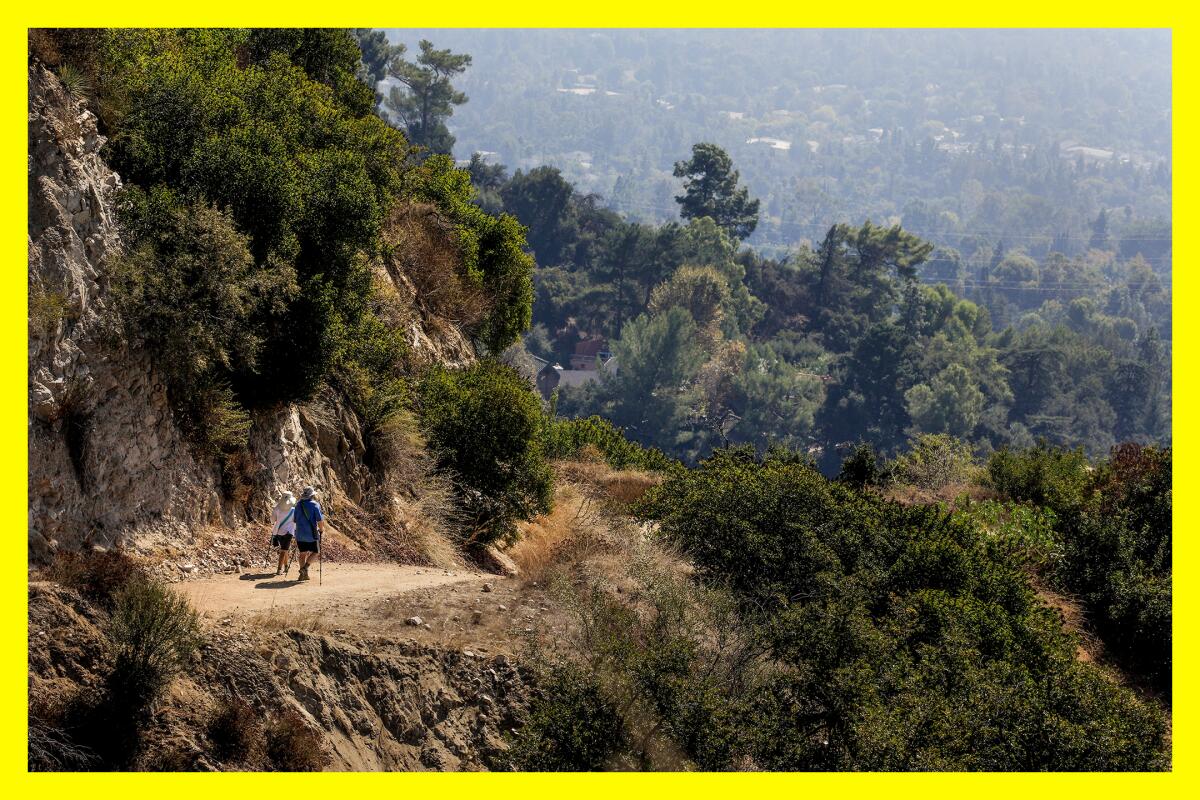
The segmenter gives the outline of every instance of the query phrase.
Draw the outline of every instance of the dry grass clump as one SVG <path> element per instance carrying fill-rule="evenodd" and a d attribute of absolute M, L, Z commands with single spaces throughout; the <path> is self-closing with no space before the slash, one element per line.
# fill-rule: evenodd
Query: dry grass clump
<path fill-rule="evenodd" d="M 412 494 L 394 495 L 386 507 L 387 516 L 404 534 L 408 543 L 418 554 L 421 563 L 445 569 L 464 569 L 466 564 L 456 543 L 458 539 L 453 523 L 455 512 L 454 499 L 448 482 L 432 475 L 427 480 L 418 485 Z"/>
<path fill-rule="evenodd" d="M 118 593 L 132 581 L 145 579 L 145 574 L 140 564 L 121 551 L 91 551 L 79 552 L 60 550 L 55 555 L 53 561 L 41 571 L 41 577 L 73 589 L 82 596 L 107 610 L 112 610 Z"/>
<path fill-rule="evenodd" d="M 636 502 L 651 488 L 660 484 L 663 479 L 662 475 L 634 469 L 614 469 L 605 462 L 594 446 L 588 445 L 581 449 L 578 460 L 557 462 L 554 467 L 560 478 L 584 485 L 600 498 L 624 505 Z"/>
<path fill-rule="evenodd" d="M 697 764 L 669 731 L 684 732 L 714 719 L 721 699 L 732 693 L 745 696 L 764 683 L 762 656 L 740 622 L 735 601 L 726 593 L 694 583 L 690 564 L 648 530 L 621 516 L 598 515 L 594 527 L 563 525 L 570 520 L 569 509 L 550 525 L 543 520 L 513 551 L 528 548 L 520 560 L 529 563 L 531 554 L 550 565 L 540 574 L 569 618 L 557 639 L 533 642 L 526 659 L 538 672 L 541 689 L 511 751 L 509 768 L 569 770 L 589 769 L 654 770 L 693 769 Z M 560 690 L 564 673 L 573 687 L 586 689 L 592 701 L 581 703 L 577 692 Z M 594 728 L 603 729 L 610 742 L 597 742 L 586 735 Z M 575 510 L 587 505 L 587 496 L 575 495 Z M 580 549 L 576 537 L 591 543 Z M 589 726 L 579 727 L 580 718 L 589 719 Z"/>
<path fill-rule="evenodd" d="M 244 700 L 239 697 L 232 696 L 220 699 L 206 726 L 206 733 L 212 745 L 214 755 L 222 761 L 245 762 L 253 762 L 258 757 L 258 750 L 263 744 L 263 733 L 257 712 Z"/>
<path fill-rule="evenodd" d="M 374 525 L 410 553 L 409 560 L 443 568 L 459 568 L 466 565 L 457 546 L 460 515 L 450 479 L 438 472 L 436 462 L 410 411 L 391 414 L 373 435 L 374 461 L 379 478 L 377 486 L 364 501 L 364 506 L 373 510 Z"/>
<path fill-rule="evenodd" d="M 28 32 L 28 48 L 30 56 L 34 57 L 50 67 L 59 66 L 62 56 L 54 30 L 30 28 Z"/>
<path fill-rule="evenodd" d="M 311 727 L 300 713 L 288 708 L 272 720 L 267 727 L 265 744 L 266 754 L 273 768 L 278 771 L 302 772 L 321 771 L 332 759 L 322 746 L 320 734 Z"/>
<path fill-rule="evenodd" d="M 520 525 L 521 537 L 506 552 L 517 565 L 520 576 L 527 582 L 549 583 L 558 573 L 570 572 L 576 577 L 585 576 L 614 587 L 627 584 L 634 561 L 644 561 L 651 553 L 678 574 L 690 574 L 691 566 L 661 542 L 652 540 L 649 530 L 635 523 L 622 513 L 617 504 L 630 502 L 659 480 L 657 476 L 632 470 L 614 470 L 603 464 L 571 462 L 557 465 L 560 469 L 553 511 Z"/>
<path fill-rule="evenodd" d="M 333 628 L 326 619 L 326 611 L 298 613 L 293 610 L 273 610 L 258 612 L 248 617 L 250 624 L 263 630 L 270 631 L 282 631 L 294 629 L 314 633 L 325 633 Z"/>
<path fill-rule="evenodd" d="M 551 512 L 519 525 L 521 538 L 506 551 L 516 564 L 522 578 L 528 582 L 544 582 L 552 568 L 566 559 L 568 547 L 573 555 L 578 555 L 582 543 L 594 543 L 603 538 L 602 524 L 594 499 L 578 485 L 560 482 L 556 487 L 554 508 Z"/>
<path fill-rule="evenodd" d="M 397 286 L 410 287 L 413 293 L 410 303 L 419 309 L 426 324 L 432 327 L 470 329 L 483 320 L 489 310 L 489 298 L 482 288 L 473 285 L 461 275 L 459 246 L 453 224 L 442 216 L 434 205 L 420 203 L 397 204 L 384 224 L 383 235 L 387 246 L 382 264 Z"/>
<path fill-rule="evenodd" d="M 887 499 L 907 505 L 944 503 L 952 508 L 965 499 L 974 502 L 999 499 L 1001 495 L 993 489 L 971 482 L 957 482 L 934 489 L 924 488 L 908 484 L 894 484 L 886 488 L 883 494 Z"/>
<path fill-rule="evenodd" d="M 603 485 L 609 497 L 620 503 L 629 504 L 641 499 L 647 491 L 662 482 L 662 476 L 635 470 L 617 470 L 612 472 L 606 477 Z"/>
<path fill-rule="evenodd" d="M 66 691 L 55 691 L 47 688 L 46 684 L 30 687 L 28 718 L 28 743 L 27 762 L 29 771 L 81 771 L 95 769 L 101 764 L 94 750 L 73 740 L 66 729 L 70 726 L 73 710 L 81 705 L 80 698 L 89 689 L 68 682 Z"/>
<path fill-rule="evenodd" d="M 375 487 L 358 504 L 339 491 L 334 491 L 330 508 L 336 510 L 337 527 L 328 538 L 326 553 L 331 560 L 360 561 L 382 558 L 400 563 L 422 564 L 447 569 L 464 568 L 465 562 L 457 545 L 456 511 L 451 487 L 447 479 L 431 472 L 417 472 L 404 481 L 387 472 Z"/>

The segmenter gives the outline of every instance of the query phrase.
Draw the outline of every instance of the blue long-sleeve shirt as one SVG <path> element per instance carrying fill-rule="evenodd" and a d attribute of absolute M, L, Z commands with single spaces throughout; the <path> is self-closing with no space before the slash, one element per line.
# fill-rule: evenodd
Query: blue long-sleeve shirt
<path fill-rule="evenodd" d="M 319 503 L 312 499 L 298 501 L 293 517 L 295 522 L 295 537 L 297 541 L 309 542 L 316 541 L 316 523 L 323 520 L 323 514 Z"/>

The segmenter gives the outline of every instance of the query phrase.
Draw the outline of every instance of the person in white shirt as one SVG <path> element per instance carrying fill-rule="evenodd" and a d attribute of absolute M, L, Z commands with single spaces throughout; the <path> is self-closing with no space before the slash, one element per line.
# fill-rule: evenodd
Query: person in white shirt
<path fill-rule="evenodd" d="M 279 549 L 276 576 L 287 575 L 290 565 L 291 544 L 295 533 L 294 509 L 296 504 L 295 496 L 288 490 L 280 498 L 272 511 L 272 527 L 271 547 Z"/>

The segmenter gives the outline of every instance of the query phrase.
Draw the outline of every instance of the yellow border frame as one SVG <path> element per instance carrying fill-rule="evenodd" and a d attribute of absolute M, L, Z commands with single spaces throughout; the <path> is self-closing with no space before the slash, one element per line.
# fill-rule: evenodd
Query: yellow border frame
<path fill-rule="evenodd" d="M 839 9 L 786 3 L 781 8 L 735 7 L 712 0 L 667 0 L 657 3 L 616 0 L 588 5 L 537 0 L 519 6 L 476 0 L 458 0 L 445 6 L 335 9 L 313 0 L 250 3 L 212 0 L 183 9 L 143 0 L 62 8 L 28 6 L 12 0 L 0 30 L 0 83 L 4 113 L 0 124 L 3 245 L 9 267 L 0 272 L 0 363 L 4 389 L 0 396 L 0 477 L 10 499 L 27 498 L 27 193 L 27 127 L 26 28 L 59 26 L 255 26 L 536 27 L 1171 27 L 1175 131 L 1188 130 L 1196 119 L 1193 84 L 1198 74 L 1191 15 L 1179 4 L 1155 0 L 1137 4 L 1104 2 L 1047 4 L 1023 0 L 979 7 L 939 0 L 919 5 L 864 0 Z M 826 796 L 970 797 L 1059 796 L 1086 792 L 1088 796 L 1173 795 L 1196 794 L 1194 655 L 1195 594 L 1186 578 L 1196 574 L 1196 549 L 1191 539 L 1198 504 L 1187 490 L 1176 503 L 1175 560 L 1186 580 L 1175 581 L 1174 602 L 1185 623 L 1176 627 L 1176 690 L 1174 694 L 1174 771 L 1169 774 L 745 774 L 555 775 L 533 774 L 224 774 L 217 776 L 174 774 L 28 774 L 26 770 L 27 702 L 27 596 L 24 573 L 26 536 L 0 528 L 5 541 L 18 542 L 18 554 L 9 553 L 0 586 L 0 760 L 0 780 L 17 796 L 137 797 L 210 798 L 214 791 L 328 796 L 347 792 L 497 793 L 534 797 L 569 794 L 577 799 L 618 795 L 716 797 L 737 793 L 773 795 L 811 793 Z M 1200 415 L 1175 414 L 1176 486 L 1196 485 L 1199 476 L 1193 445 Z M 1187 313 L 1175 326 L 1175 397 L 1191 398 L 1197 379 L 1179 353 L 1194 353 L 1198 326 Z M 1197 204 L 1192 153 L 1175 145 L 1176 215 L 1186 221 Z M 1197 295 L 1197 283 L 1186 266 L 1174 282 L 1175 303 L 1186 310 Z M 1187 225 L 1175 234 L 1184 256 L 1195 251 L 1195 232 Z"/>

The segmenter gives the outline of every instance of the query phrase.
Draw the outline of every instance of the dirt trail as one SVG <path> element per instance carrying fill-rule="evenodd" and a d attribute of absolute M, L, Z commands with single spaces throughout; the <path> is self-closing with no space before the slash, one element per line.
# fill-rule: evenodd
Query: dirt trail
<path fill-rule="evenodd" d="M 236 625 L 269 630 L 295 628 L 312 632 L 409 639 L 430 645 L 475 652 L 516 654 L 531 634 L 559 633 L 564 619 L 544 589 L 519 580 L 481 572 L 381 563 L 326 563 L 323 585 L 319 585 L 315 568 L 310 581 L 301 584 L 293 578 L 275 578 L 273 570 L 213 576 L 183 581 L 174 585 L 191 603 L 208 626 Z M 407 618 L 420 617 L 421 625 L 406 624 Z"/>
<path fill-rule="evenodd" d="M 175 588 L 187 597 L 197 611 L 205 618 L 278 613 L 291 618 L 324 612 L 333 619 L 359 616 L 383 600 L 412 591 L 471 581 L 483 582 L 490 577 L 477 572 L 444 570 L 435 568 L 389 564 L 356 564 L 338 563 L 325 565 L 323 584 L 318 582 L 318 569 L 311 568 L 311 580 L 303 583 L 296 580 L 297 568 L 293 565 L 290 577 L 276 577 L 272 571 L 213 576 L 179 583 Z"/>

